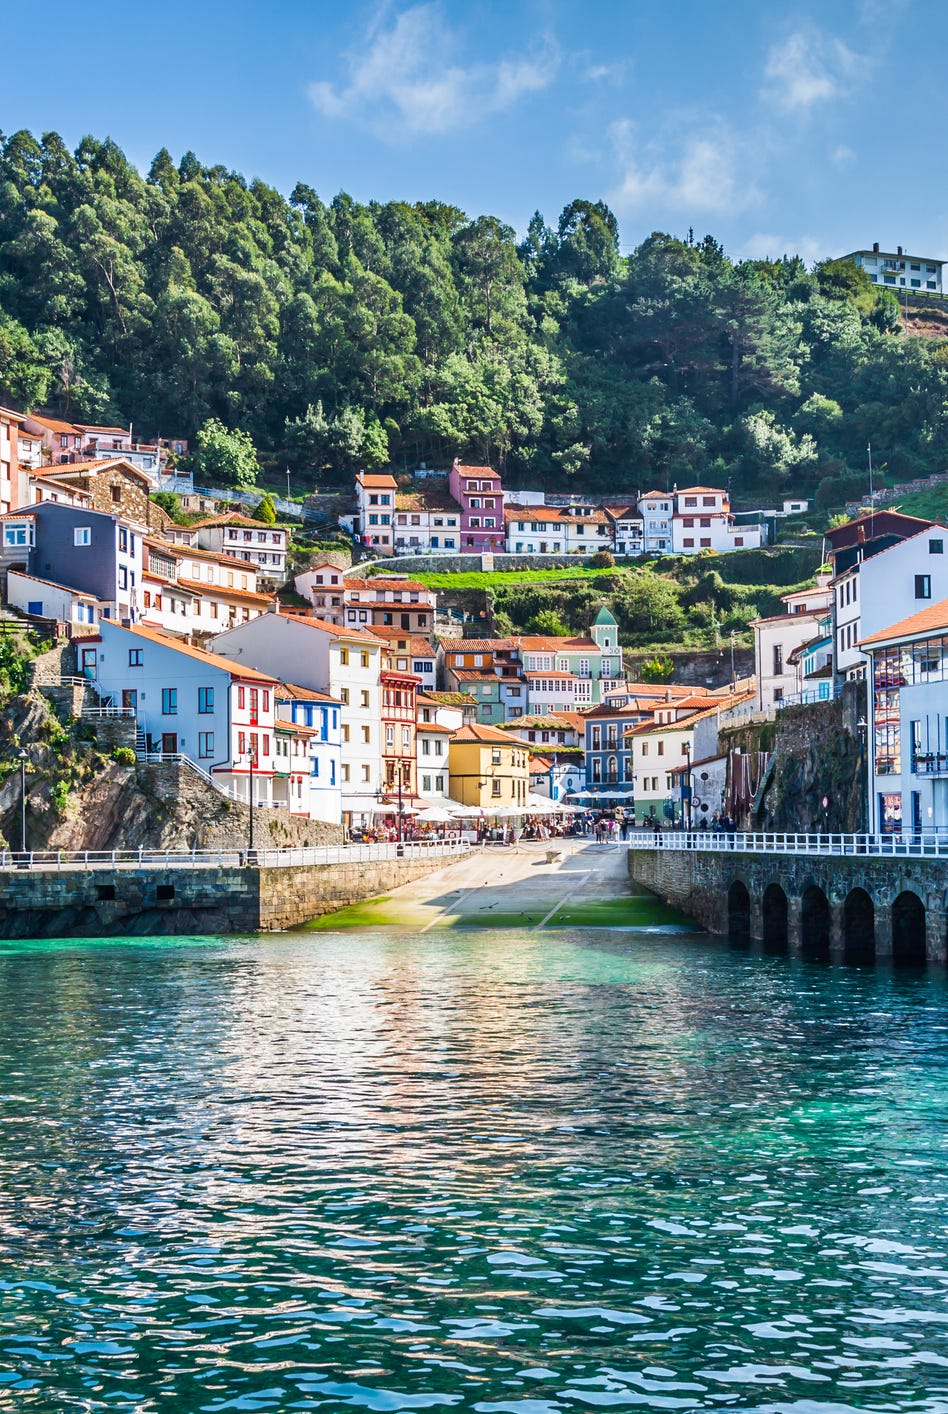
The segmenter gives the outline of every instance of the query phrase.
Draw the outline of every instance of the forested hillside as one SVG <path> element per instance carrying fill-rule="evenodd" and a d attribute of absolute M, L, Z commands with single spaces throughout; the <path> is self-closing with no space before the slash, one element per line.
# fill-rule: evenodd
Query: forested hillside
<path fill-rule="evenodd" d="M 212 416 L 249 432 L 260 452 L 320 482 L 337 481 L 357 466 L 443 464 L 455 454 L 504 467 L 510 481 L 596 492 L 702 480 L 731 484 L 737 500 L 819 488 L 823 506 L 864 490 L 866 443 L 891 480 L 948 466 L 948 348 L 940 341 L 902 337 L 898 305 L 851 265 L 830 261 L 809 272 L 797 257 L 734 264 L 715 241 L 653 234 L 622 258 L 616 219 L 603 204 L 574 200 L 551 228 L 537 214 L 522 244 L 503 222 L 438 203 L 361 205 L 342 193 L 326 204 L 309 185 L 298 185 L 287 198 L 261 182 L 162 151 L 143 177 L 113 142 L 85 138 L 73 154 L 54 133 L 38 139 L 23 131 L 0 141 L 0 396 L 20 407 L 41 405 L 78 419 L 134 422 L 138 434 L 191 436 Z"/>

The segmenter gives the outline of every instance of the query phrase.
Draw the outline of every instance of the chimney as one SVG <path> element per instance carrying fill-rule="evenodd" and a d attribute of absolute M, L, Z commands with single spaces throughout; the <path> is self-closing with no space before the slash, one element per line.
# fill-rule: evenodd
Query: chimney
<path fill-rule="evenodd" d="M 897 245 L 897 253 L 898 257 L 903 255 L 903 249 L 900 244 L 898 247 Z"/>
<path fill-rule="evenodd" d="M 873 252 L 878 254 L 880 249 L 880 245 L 878 241 L 873 243 Z"/>

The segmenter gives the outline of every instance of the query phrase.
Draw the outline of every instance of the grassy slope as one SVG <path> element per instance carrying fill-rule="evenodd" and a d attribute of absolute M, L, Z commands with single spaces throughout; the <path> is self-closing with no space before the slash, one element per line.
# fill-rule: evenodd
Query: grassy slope
<path fill-rule="evenodd" d="M 901 498 L 896 507 L 887 506 L 882 509 L 897 509 L 905 514 L 931 519 L 943 524 L 948 523 L 948 483 L 923 491 L 914 493 Z"/>

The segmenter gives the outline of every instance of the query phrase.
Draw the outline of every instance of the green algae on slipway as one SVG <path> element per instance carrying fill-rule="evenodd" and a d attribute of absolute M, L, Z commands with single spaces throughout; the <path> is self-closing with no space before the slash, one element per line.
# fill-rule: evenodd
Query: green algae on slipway
<path fill-rule="evenodd" d="M 567 898 L 560 907 L 552 894 L 547 901 L 525 900 L 523 908 L 517 908 L 514 900 L 506 907 L 478 903 L 477 898 L 460 897 L 454 905 L 440 901 L 427 904 L 419 900 L 382 897 L 351 905 L 313 920 L 305 931 L 345 931 L 372 928 L 454 928 L 533 929 L 541 926 L 548 929 L 583 928 L 680 928 L 691 932 L 695 930 L 694 922 L 649 894 L 612 898 Z"/>

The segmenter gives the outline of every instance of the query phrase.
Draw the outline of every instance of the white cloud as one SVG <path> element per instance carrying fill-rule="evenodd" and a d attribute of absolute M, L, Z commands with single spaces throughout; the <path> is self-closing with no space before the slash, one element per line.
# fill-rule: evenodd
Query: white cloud
<path fill-rule="evenodd" d="M 420 135 L 440 135 L 472 127 L 486 116 L 509 109 L 522 98 L 547 87 L 557 72 L 559 56 L 551 40 L 533 54 L 487 63 L 464 63 L 457 57 L 458 39 L 444 21 L 439 3 L 421 3 L 402 10 L 390 25 L 380 16 L 370 28 L 361 47 L 347 58 L 346 82 L 335 84 L 325 81 L 313 82 L 307 91 L 315 107 L 328 118 L 351 120 L 389 141 Z"/>
<path fill-rule="evenodd" d="M 764 96 L 784 113 L 808 113 L 820 104 L 831 102 L 848 94 L 855 83 L 865 75 L 868 67 L 866 59 L 852 50 L 840 39 L 814 27 L 803 27 L 788 34 L 785 39 L 771 48 L 767 56 L 764 71 Z"/>
<path fill-rule="evenodd" d="M 766 233 L 755 233 L 745 240 L 736 254 L 741 259 L 779 259 L 784 255 L 799 256 L 809 265 L 826 257 L 828 253 L 825 244 L 813 236 L 803 235 L 792 237 Z"/>
<path fill-rule="evenodd" d="M 841 167 L 850 165 L 856 158 L 856 152 L 850 147 L 842 144 L 835 147 L 830 154 L 830 158 L 834 165 Z"/>
<path fill-rule="evenodd" d="M 646 143 L 639 139 L 633 125 L 625 121 L 616 124 L 610 129 L 620 168 L 620 180 L 608 198 L 617 211 L 628 214 L 652 207 L 658 213 L 671 210 L 691 214 L 732 214 L 756 203 L 760 196 L 753 183 L 742 176 L 745 154 L 744 145 L 724 123 L 718 120 L 703 123 L 687 132 L 679 139 L 655 140 Z"/>

